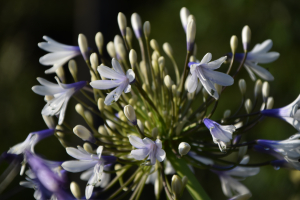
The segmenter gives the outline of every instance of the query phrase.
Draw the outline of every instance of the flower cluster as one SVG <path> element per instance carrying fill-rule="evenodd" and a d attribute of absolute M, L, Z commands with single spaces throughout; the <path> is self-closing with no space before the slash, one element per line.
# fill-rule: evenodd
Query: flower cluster
<path fill-rule="evenodd" d="M 41 113 L 49 129 L 30 133 L 24 142 L 16 145 L 2 154 L 2 158 L 10 162 L 10 168 L 16 169 L 21 161 L 21 176 L 26 171 L 27 179 L 19 184 L 23 186 L 36 189 L 33 196 L 37 199 L 102 199 L 103 195 L 109 199 L 139 199 L 143 194 L 144 184 L 153 183 L 155 194 L 157 200 L 164 192 L 170 200 L 178 200 L 186 188 L 194 199 L 210 199 L 194 175 L 196 169 L 208 170 L 209 173 L 218 175 L 224 195 L 231 199 L 248 199 L 252 195 L 250 191 L 240 180 L 257 174 L 263 165 L 270 165 L 300 170 L 300 134 L 293 135 L 289 139 L 281 141 L 261 140 L 243 141 L 241 136 L 266 117 L 274 117 L 287 121 L 299 131 L 300 127 L 299 97 L 291 104 L 282 108 L 272 109 L 275 100 L 270 95 L 270 81 L 274 80 L 273 75 L 266 69 L 257 64 L 274 62 L 280 55 L 276 52 L 269 52 L 274 42 L 269 39 L 260 44 L 255 45 L 252 51 L 247 51 L 250 46 L 251 32 L 249 26 L 245 26 L 242 32 L 243 53 L 236 53 L 239 39 L 234 34 L 230 41 L 231 52 L 222 57 L 212 60 L 212 53 L 207 53 L 200 62 L 197 58 L 196 31 L 195 17 L 185 8 L 181 8 L 180 17 L 186 36 L 186 62 L 182 68 L 178 67 L 170 44 L 164 43 L 161 51 L 156 39 L 150 39 L 151 27 L 148 21 L 142 26 L 142 19 L 136 12 L 130 17 L 133 30 L 127 26 L 127 19 L 123 13 L 119 13 L 118 20 L 121 36 L 116 35 L 113 41 L 108 42 L 106 48 L 110 58 L 104 56 L 104 41 L 102 33 L 98 32 L 95 38 L 97 50 L 91 49 L 84 34 L 79 34 L 77 47 L 59 43 L 47 36 L 42 37 L 47 41 L 39 43 L 39 47 L 49 53 L 39 59 L 41 64 L 53 66 L 45 73 L 57 73 L 56 84 L 38 77 L 39 85 L 32 88 L 35 93 L 45 97 L 46 104 Z M 52 135 L 56 136 L 69 155 L 77 160 L 61 161 L 48 161 L 34 151 L 34 146 L 41 140 Z M 227 109 L 222 118 L 215 117 L 214 112 L 219 108 L 218 104 L 226 88 L 238 83 L 242 95 L 241 106 L 234 108 L 234 113 Z M 246 83 L 244 79 L 236 80 L 241 70 L 246 70 L 255 83 L 254 97 L 255 103 L 252 104 L 251 97 L 246 97 Z M 77 102 L 75 110 L 83 120 L 82 125 L 75 124 L 70 121 L 66 122 L 67 104 L 71 99 Z M 272 155 L 275 159 L 260 163 L 249 163 L 248 146 L 249 150 Z M 82 172 L 79 176 L 85 186 L 85 194 L 81 195 L 80 182 L 68 182 L 66 176 L 69 172 L 73 173 Z M 90 79 L 79 81 L 77 74 L 79 70 L 89 70 Z M 84 141 L 82 146 L 73 147 L 72 138 L 74 134 Z M 67 62 L 69 71 L 75 81 L 66 80 L 64 76 L 64 66 Z M 87 66 L 78 67 L 74 58 L 81 54 Z M 134 46 L 132 40 L 133 31 L 140 47 Z M 173 70 L 176 76 L 173 81 L 167 69 Z M 166 66 L 166 59 L 171 59 L 172 66 Z M 226 160 L 232 153 L 236 159 Z M 255 74 L 266 81 L 257 80 Z M 239 114 L 245 105 L 244 114 Z M 97 127 L 99 120 L 104 123 Z"/>

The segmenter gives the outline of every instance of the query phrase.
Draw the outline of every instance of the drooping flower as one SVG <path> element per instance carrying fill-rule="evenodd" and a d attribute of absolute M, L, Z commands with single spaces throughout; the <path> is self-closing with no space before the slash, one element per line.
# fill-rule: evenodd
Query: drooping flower
<path fill-rule="evenodd" d="M 270 151 L 270 154 L 276 157 L 280 160 L 285 160 L 294 168 L 298 170 L 300 170 L 300 161 L 299 163 L 300 155 L 300 142 L 299 137 L 300 139 L 300 133 L 292 135 L 289 139 L 276 141 L 272 140 L 260 140 L 262 139 L 257 140 L 257 144 L 255 148 L 256 150 L 261 151 L 261 146 L 266 151 L 264 152 Z M 273 164 L 277 164 L 279 166 L 280 162 L 278 160 L 277 163 L 273 163 Z M 281 164 L 286 166 L 286 163 L 285 163 L 281 161 Z M 282 157 L 284 159 L 279 159 Z"/>
<path fill-rule="evenodd" d="M 250 76 L 253 81 L 257 79 L 256 78 L 255 74 L 268 81 L 270 81 L 275 80 L 273 76 L 269 71 L 262 67 L 257 64 L 260 63 L 269 63 L 275 61 L 281 55 L 277 52 L 267 52 L 272 48 L 273 44 L 272 40 L 269 39 L 264 41 L 264 42 L 260 44 L 256 44 L 252 50 L 247 55 L 246 62 L 245 60 L 244 66 L 245 68 L 248 72 Z M 243 57 L 245 53 L 236 53 L 235 56 L 235 60 L 242 62 Z M 229 53 L 227 57 L 232 58 L 232 53 Z"/>
<path fill-rule="evenodd" d="M 222 57 L 217 60 L 210 62 L 209 62 L 213 56 L 209 53 L 207 53 L 203 58 L 200 63 L 190 62 L 189 64 L 191 75 L 187 84 L 187 88 L 190 93 L 194 92 L 197 88 L 198 83 L 198 79 L 199 79 L 203 86 L 210 95 L 217 99 L 219 98 L 219 95 L 214 85 L 214 83 L 219 84 L 217 85 L 227 86 L 231 85 L 234 83 L 234 79 L 230 76 L 226 74 L 220 72 L 214 71 L 214 70 L 219 68 L 224 61 L 226 60 L 226 56 Z"/>
<path fill-rule="evenodd" d="M 65 115 L 65 113 L 68 102 L 72 95 L 86 85 L 86 81 L 82 81 L 70 84 L 65 84 L 61 83 L 57 77 L 56 78 L 58 84 L 55 84 L 46 80 L 42 78 L 37 78 L 38 82 L 42 85 L 34 86 L 33 85 L 32 90 L 37 94 L 45 96 L 48 95 L 53 95 L 54 97 L 53 99 L 49 100 L 45 106 L 42 111 L 42 115 L 50 116 L 59 115 L 59 119 L 58 123 L 60 126 L 63 122 Z"/>
<path fill-rule="evenodd" d="M 156 163 L 156 159 L 160 162 L 161 162 L 165 159 L 166 155 L 165 151 L 162 148 L 162 144 L 161 140 L 157 139 L 156 140 L 155 142 L 148 138 L 147 137 L 142 140 L 142 139 L 136 136 L 130 135 L 129 137 L 128 135 L 129 141 L 136 149 L 131 151 L 131 155 L 134 159 L 138 160 L 142 160 L 146 158 L 147 156 L 150 161 L 150 164 L 153 165 Z"/>
<path fill-rule="evenodd" d="M 225 196 L 230 197 L 231 200 L 244 200 L 249 199 L 252 195 L 248 188 L 239 182 L 239 180 L 244 179 L 249 176 L 253 176 L 259 173 L 260 169 L 259 167 L 248 167 L 238 166 L 230 170 L 224 170 L 220 171 L 214 170 L 210 170 L 212 171 L 219 176 L 221 183 L 222 189 Z M 240 163 L 241 164 L 247 164 L 249 161 L 249 156 L 245 156 Z"/>
<path fill-rule="evenodd" d="M 71 59 L 79 55 L 80 55 L 80 50 L 78 46 L 73 46 L 62 44 L 54 40 L 47 36 L 43 36 L 43 39 L 47 41 L 48 42 L 44 42 L 38 43 L 38 46 L 42 49 L 51 53 L 49 53 L 41 57 L 39 61 L 42 65 L 53 65 L 51 68 L 45 71 L 46 74 L 53 73 L 55 73 L 58 68 L 62 66 Z"/>
<path fill-rule="evenodd" d="M 99 65 L 98 69 L 98 73 L 99 72 L 101 76 L 112 80 L 100 80 L 92 81 L 90 84 L 92 87 L 97 89 L 104 90 L 108 89 L 115 88 L 114 90 L 109 93 L 106 97 L 104 103 L 107 105 L 111 105 L 112 101 L 117 101 L 121 95 L 123 91 L 127 93 L 131 91 L 131 85 L 135 80 L 135 74 L 132 69 L 127 70 L 126 75 L 124 72 L 121 66 L 118 61 L 114 58 L 113 57 L 112 62 L 113 69 L 112 69 L 108 67 Z"/>
<path fill-rule="evenodd" d="M 214 143 L 218 144 L 219 147 L 221 151 L 224 151 L 226 148 L 226 143 L 230 142 L 230 141 L 232 138 L 232 134 L 236 129 L 236 127 L 232 125 L 227 125 L 223 126 L 219 124 L 214 121 L 207 118 L 206 117 L 203 121 L 206 127 L 209 129 L 212 136 L 213 140 Z"/>
<path fill-rule="evenodd" d="M 299 131 L 300 131 L 300 111 L 298 108 L 300 105 L 300 94 L 293 102 L 286 106 L 281 108 L 274 109 L 270 109 L 262 110 L 261 113 L 262 115 L 270 117 L 275 117 L 284 120 L 289 123 L 295 128 Z"/>
<path fill-rule="evenodd" d="M 92 195 L 92 194 L 94 187 L 102 181 L 102 177 L 103 171 L 105 166 L 107 166 L 111 164 L 116 161 L 115 157 L 111 156 L 102 156 L 101 153 L 102 155 L 103 146 L 99 146 L 97 149 L 97 155 L 89 153 L 90 152 L 85 151 L 82 147 L 78 146 L 78 149 L 70 147 L 66 148 L 67 153 L 71 156 L 79 160 L 74 161 L 67 161 L 62 164 L 62 166 L 66 171 L 73 172 L 79 172 L 84 171 L 89 169 L 93 169 L 93 173 L 91 173 L 85 190 L 85 195 L 88 200 Z"/>

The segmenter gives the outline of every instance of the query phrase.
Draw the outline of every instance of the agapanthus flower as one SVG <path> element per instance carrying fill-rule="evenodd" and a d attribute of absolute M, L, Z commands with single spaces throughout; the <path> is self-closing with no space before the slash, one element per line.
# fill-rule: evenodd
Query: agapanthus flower
<path fill-rule="evenodd" d="M 293 102 L 286 106 L 281 108 L 274 109 L 270 109 L 262 110 L 261 113 L 262 115 L 270 117 L 274 117 L 279 118 L 291 124 L 295 128 L 299 131 L 300 131 L 300 112 L 298 108 L 300 104 L 300 94 Z"/>
<path fill-rule="evenodd" d="M 264 42 L 260 44 L 256 44 L 252 50 L 247 55 L 246 62 L 245 60 L 244 66 L 245 68 L 248 72 L 252 80 L 256 80 L 256 77 L 254 73 L 255 73 L 262 78 L 268 81 L 270 81 L 275 80 L 273 76 L 269 71 L 262 67 L 257 64 L 260 63 L 269 63 L 274 61 L 278 58 L 280 54 L 277 52 L 267 52 L 272 48 L 273 44 L 272 40 L 269 39 L 264 41 Z M 236 53 L 235 56 L 235 60 L 242 62 L 243 57 L 245 53 Z M 228 56 L 230 58 L 232 57 L 232 53 L 229 53 Z"/>
<path fill-rule="evenodd" d="M 230 76 L 226 74 L 220 72 L 214 71 L 214 70 L 219 68 L 224 61 L 226 60 L 226 56 L 222 57 L 217 60 L 210 62 L 209 62 L 213 56 L 209 53 L 207 53 L 200 62 L 201 63 L 191 62 L 189 64 L 191 76 L 188 81 L 187 86 L 188 92 L 192 93 L 196 90 L 198 83 L 198 79 L 199 79 L 203 86 L 210 95 L 217 99 L 219 98 L 219 95 L 214 85 L 214 83 L 219 84 L 217 85 L 227 86 L 231 85 L 234 83 L 234 79 Z"/>
<path fill-rule="evenodd" d="M 114 90 L 109 93 L 106 97 L 104 103 L 107 105 L 111 105 L 112 101 L 117 101 L 121 95 L 123 91 L 127 93 L 131 91 L 131 85 L 135 80 L 135 74 L 132 69 L 127 70 L 126 75 L 124 72 L 121 66 L 118 61 L 114 58 L 113 57 L 112 62 L 113 69 L 110 68 L 105 66 L 101 66 L 101 64 L 98 68 L 98 71 L 101 76 L 112 80 L 100 80 L 92 81 L 90 84 L 92 87 L 97 89 L 104 90 L 108 89 L 115 88 Z"/>
<path fill-rule="evenodd" d="M 97 149 L 97 156 L 96 154 L 92 154 L 84 150 L 82 147 L 78 146 L 78 149 L 70 147 L 66 148 L 67 153 L 71 156 L 79 160 L 74 161 L 67 161 L 62 164 L 62 166 L 66 171 L 73 172 L 79 172 L 84 171 L 89 169 L 93 169 L 93 172 L 89 178 L 85 191 L 85 195 L 88 200 L 92 195 L 93 190 L 96 185 L 100 182 L 102 181 L 102 176 L 105 165 L 106 166 L 111 164 L 116 161 L 115 157 L 111 156 L 102 156 L 102 154 L 103 146 L 99 146 Z"/>
<path fill-rule="evenodd" d="M 111 176 L 111 175 L 112 174 L 103 172 L 101 177 L 101 181 L 97 183 L 96 183 L 95 187 L 99 187 L 103 188 L 107 186 L 110 180 Z M 85 171 L 80 175 L 80 179 L 84 181 L 89 181 L 90 177 L 92 176 L 94 172 L 94 168 L 91 168 Z M 104 167 L 104 170 L 109 170 L 109 166 L 105 166 L 107 167 Z"/>
<path fill-rule="evenodd" d="M 81 54 L 79 47 L 77 46 L 73 46 L 62 44 L 54 40 L 47 36 L 43 36 L 43 39 L 47 41 L 48 42 L 44 42 L 38 43 L 38 46 L 42 49 L 51 53 L 49 53 L 41 57 L 39 61 L 42 65 L 54 65 L 49 69 L 44 72 L 46 73 L 55 73 L 58 68 L 62 66 L 71 59 Z"/>
<path fill-rule="evenodd" d="M 212 171 L 218 175 L 220 179 L 223 192 L 227 197 L 232 197 L 229 199 L 234 200 L 242 200 L 248 199 L 252 196 L 250 190 L 238 181 L 242 180 L 249 176 L 253 176 L 259 173 L 260 169 L 259 167 L 246 167 L 238 166 L 230 170 L 224 170 L 220 171 L 216 170 L 210 170 Z M 249 161 L 249 156 L 245 156 L 241 161 L 240 164 L 247 164 Z"/>
<path fill-rule="evenodd" d="M 285 140 L 273 141 L 275 140 L 263 140 L 261 139 L 257 140 L 257 145 L 258 145 L 262 147 L 266 150 L 270 151 L 270 155 L 271 153 L 273 156 L 275 151 L 278 155 L 283 157 L 289 164 L 295 168 L 295 169 L 300 170 L 300 165 L 299 161 L 300 157 L 300 142 L 299 137 L 300 139 L 300 135 L 299 133 L 293 135 L 289 138 Z M 258 149 L 258 147 L 255 148 Z"/>
<path fill-rule="evenodd" d="M 226 143 L 230 142 L 230 141 L 232 138 L 232 134 L 236 129 L 236 127 L 232 125 L 224 125 L 226 126 L 221 125 L 214 121 L 207 118 L 206 117 L 203 121 L 206 127 L 209 129 L 212 136 L 213 140 L 214 143 L 218 144 L 219 147 L 221 151 L 224 151 L 226 148 Z"/>
<path fill-rule="evenodd" d="M 160 162 L 161 162 L 165 159 L 166 155 L 165 151 L 162 148 L 162 144 L 161 140 L 157 139 L 156 140 L 155 142 L 150 139 L 146 137 L 147 138 L 142 139 L 136 136 L 132 135 L 128 136 L 130 144 L 133 146 L 138 149 L 134 150 L 132 150 L 130 155 L 135 159 L 138 160 L 142 160 L 146 158 L 147 156 L 150 161 L 150 164 L 153 165 L 156 163 L 156 159 Z"/>
<path fill-rule="evenodd" d="M 56 78 L 58 84 L 53 83 L 46 80 L 42 78 L 37 78 L 38 82 L 42 85 L 34 86 L 33 85 L 32 90 L 37 94 L 45 96 L 48 95 L 53 95 L 54 97 L 53 99 L 49 100 L 45 106 L 42 111 L 42 115 L 50 116 L 59 115 L 59 119 L 58 123 L 60 126 L 63 122 L 65 115 L 65 113 L 68 102 L 72 95 L 82 88 L 86 85 L 86 81 L 74 82 L 76 83 L 69 84 L 65 84 L 61 83 L 57 77 Z"/>

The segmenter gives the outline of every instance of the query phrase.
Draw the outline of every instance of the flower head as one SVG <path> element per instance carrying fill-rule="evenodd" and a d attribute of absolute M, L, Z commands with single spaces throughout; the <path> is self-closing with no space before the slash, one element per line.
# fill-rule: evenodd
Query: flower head
<path fill-rule="evenodd" d="M 87 170 L 93 170 L 93 173 L 90 173 L 90 175 L 87 186 L 86 185 L 85 195 L 88 200 L 92 195 L 93 189 L 94 187 L 99 185 L 99 182 L 101 182 L 102 178 L 103 171 L 105 166 L 112 164 L 116 160 L 115 157 L 111 156 L 102 156 L 102 154 L 103 146 L 99 146 L 97 149 L 97 155 L 93 154 L 90 153 L 83 149 L 82 147 L 78 146 L 78 149 L 70 147 L 66 148 L 67 153 L 71 156 L 79 160 L 74 161 L 67 161 L 62 164 L 62 167 L 66 170 L 70 172 L 79 172 Z"/>
<path fill-rule="evenodd" d="M 150 164 L 153 165 L 156 163 L 156 159 L 160 162 L 161 162 L 165 159 L 166 155 L 165 151 L 162 148 L 162 144 L 161 140 L 157 139 L 156 140 L 155 142 L 148 138 L 147 137 L 142 140 L 142 139 L 136 136 L 130 135 L 129 137 L 128 135 L 129 141 L 136 149 L 131 151 L 131 157 L 132 155 L 134 159 L 138 160 L 142 160 L 146 158 L 147 156 L 150 161 Z"/>
<path fill-rule="evenodd" d="M 47 102 L 45 106 L 42 111 L 42 115 L 50 116 L 59 115 L 59 120 L 58 124 L 61 125 L 63 122 L 65 115 L 67 104 L 72 95 L 86 85 L 86 81 L 82 81 L 70 84 L 62 84 L 57 77 L 56 79 L 58 83 L 59 84 L 55 84 L 46 80 L 42 78 L 37 78 L 38 82 L 42 85 L 40 86 L 33 86 L 32 89 L 36 94 L 43 95 L 49 95 L 54 96 L 54 98 Z"/>
<path fill-rule="evenodd" d="M 80 55 L 80 50 L 78 46 L 73 46 L 62 44 L 54 40 L 47 36 L 43 36 L 43 39 L 47 41 L 48 42 L 42 42 L 38 44 L 39 47 L 44 50 L 49 52 L 51 52 L 41 57 L 39 61 L 42 65 L 54 65 L 49 69 L 44 72 L 46 73 L 55 73 L 56 69 L 57 69 L 62 66 L 68 61 L 73 58 L 79 55 Z"/>
<path fill-rule="evenodd" d="M 281 108 L 274 109 L 270 109 L 262 110 L 261 113 L 262 115 L 272 117 L 276 117 L 286 121 L 287 122 L 291 124 L 295 128 L 299 131 L 300 131 L 300 111 L 298 108 L 300 105 L 300 94 L 293 102 L 286 106 Z"/>
<path fill-rule="evenodd" d="M 112 101 L 117 101 L 121 95 L 123 91 L 127 93 L 131 91 L 131 85 L 135 80 L 135 74 L 132 69 L 127 70 L 126 75 L 124 72 L 121 66 L 117 60 L 113 58 L 112 63 L 113 69 L 112 69 L 108 67 L 99 65 L 98 69 L 98 73 L 99 72 L 101 76 L 112 80 L 100 80 L 92 81 L 90 84 L 92 87 L 97 89 L 104 90 L 108 89 L 115 88 L 114 90 L 109 93 L 106 97 L 104 103 L 107 105 L 111 105 Z"/>
<path fill-rule="evenodd" d="M 273 76 L 269 71 L 262 67 L 257 64 L 262 63 L 269 63 L 275 61 L 281 55 L 277 52 L 267 52 L 272 48 L 273 44 L 272 40 L 269 39 L 264 41 L 264 42 L 260 44 L 256 44 L 252 50 L 247 55 L 246 62 L 245 60 L 244 66 L 245 68 L 248 72 L 250 76 L 253 81 L 257 79 L 256 78 L 255 74 L 256 74 L 260 77 L 268 81 L 270 81 L 275 80 Z M 243 57 L 245 53 L 236 53 L 235 56 L 235 60 L 242 62 Z M 232 53 L 229 53 L 228 56 L 230 58 L 232 57 Z"/>
<path fill-rule="evenodd" d="M 230 142 L 230 141 L 232 138 L 232 133 L 236 130 L 235 126 L 231 125 L 222 126 L 214 121 L 207 118 L 206 117 L 203 121 L 206 127 L 209 129 L 213 139 L 213 142 L 219 145 L 220 150 L 223 151 L 226 149 L 226 143 Z"/>
<path fill-rule="evenodd" d="M 233 85 L 234 81 L 232 77 L 226 74 L 220 72 L 214 71 L 214 70 L 219 68 L 224 61 L 226 60 L 226 56 L 222 57 L 217 60 L 210 62 L 209 61 L 211 60 L 212 56 L 209 52 L 203 58 L 200 63 L 191 62 L 189 63 L 191 75 L 187 84 L 188 92 L 192 93 L 196 90 L 198 82 L 198 78 L 199 79 L 203 86 L 210 95 L 217 99 L 219 98 L 219 95 L 214 85 L 214 83 L 215 83 L 219 85 L 226 86 Z"/>

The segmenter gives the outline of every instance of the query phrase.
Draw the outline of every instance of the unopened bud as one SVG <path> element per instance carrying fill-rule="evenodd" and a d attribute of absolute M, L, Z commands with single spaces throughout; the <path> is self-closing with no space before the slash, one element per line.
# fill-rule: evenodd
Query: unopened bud
<path fill-rule="evenodd" d="M 244 27 L 242 31 L 242 40 L 244 51 L 247 51 L 248 49 L 249 44 L 251 40 L 251 31 L 248 25 L 244 26 Z"/>
<path fill-rule="evenodd" d="M 139 38 L 137 39 L 141 38 L 142 34 L 142 24 L 140 16 L 136 13 L 133 13 L 131 17 L 131 24 L 133 28 L 136 38 Z"/>
<path fill-rule="evenodd" d="M 79 137 L 83 140 L 85 141 L 89 141 L 93 143 L 95 140 L 95 139 L 90 131 L 85 127 L 81 125 L 78 125 L 74 127 L 73 132 Z"/>
<path fill-rule="evenodd" d="M 71 181 L 70 188 L 70 189 L 73 195 L 76 199 L 81 199 L 81 195 L 80 188 L 77 183 L 73 181 L 72 183 Z"/>
<path fill-rule="evenodd" d="M 163 45 L 163 49 L 166 54 L 171 58 L 173 58 L 173 51 L 171 45 L 168 43 L 164 43 Z"/>
<path fill-rule="evenodd" d="M 114 43 L 110 41 L 107 45 L 107 47 L 106 45 L 107 51 L 108 53 L 111 58 L 116 58 L 116 53 Z"/>
<path fill-rule="evenodd" d="M 93 125 L 93 118 L 91 112 L 87 110 L 85 110 L 84 113 L 84 115 L 86 119 L 89 124 Z"/>
<path fill-rule="evenodd" d="M 143 28 L 144 34 L 146 38 L 149 38 L 151 30 L 150 22 L 148 21 L 146 21 L 143 26 Z"/>
<path fill-rule="evenodd" d="M 233 35 L 230 40 L 230 45 L 232 53 L 235 54 L 236 50 L 238 46 L 238 39 L 236 35 Z"/>
<path fill-rule="evenodd" d="M 190 14 L 189 10 L 185 7 L 183 7 L 182 9 L 181 7 L 180 13 L 180 17 L 182 25 L 186 33 L 187 24 L 188 20 L 188 17 Z"/>
<path fill-rule="evenodd" d="M 126 40 L 130 47 L 132 46 L 132 31 L 128 26 L 126 29 Z"/>
<path fill-rule="evenodd" d="M 134 109 L 131 105 L 126 105 L 124 108 L 124 113 L 127 118 L 133 125 L 137 125 L 137 120 L 136 115 Z"/>
<path fill-rule="evenodd" d="M 125 15 L 121 12 L 119 12 L 118 17 L 118 23 L 121 33 L 123 37 L 126 36 L 126 31 L 127 21 Z"/>
<path fill-rule="evenodd" d="M 272 109 L 274 104 L 274 98 L 272 97 L 268 97 L 267 102 L 266 110 L 267 109 Z"/>
<path fill-rule="evenodd" d="M 82 116 L 84 116 L 84 109 L 82 105 L 78 103 L 79 104 L 76 104 L 75 108 L 76 112 Z"/>
<path fill-rule="evenodd" d="M 64 83 L 66 82 L 64 70 L 62 66 L 59 67 L 55 70 L 57 71 L 55 71 L 61 82 Z"/>
<path fill-rule="evenodd" d="M 245 102 L 245 107 L 246 111 L 248 114 L 251 113 L 253 107 L 252 102 L 250 99 L 247 99 Z"/>
<path fill-rule="evenodd" d="M 124 43 L 118 43 L 116 46 L 117 58 L 119 56 L 121 60 L 126 60 L 126 55 L 127 57 L 126 53 L 126 50 L 124 45 L 122 44 Z"/>
<path fill-rule="evenodd" d="M 270 86 L 268 82 L 265 81 L 262 86 L 262 94 L 264 102 L 266 102 L 268 97 L 269 97 L 270 90 Z"/>
<path fill-rule="evenodd" d="M 262 81 L 259 79 L 258 79 L 255 84 L 254 94 L 255 98 L 256 99 L 262 92 Z"/>
<path fill-rule="evenodd" d="M 239 82 L 239 88 L 241 92 L 242 95 L 245 95 L 246 91 L 246 83 L 244 79 L 240 79 Z"/>
<path fill-rule="evenodd" d="M 83 147 L 85 150 L 86 151 L 89 153 L 93 154 L 94 152 L 91 145 L 88 143 L 84 143 Z"/>
<path fill-rule="evenodd" d="M 185 155 L 190 151 L 191 147 L 188 143 L 184 142 L 181 142 L 178 147 L 179 153 L 181 156 Z"/>
<path fill-rule="evenodd" d="M 103 36 L 101 32 L 98 32 L 95 37 L 95 42 L 97 47 L 100 54 L 102 55 L 103 51 L 104 40 Z"/>
<path fill-rule="evenodd" d="M 150 131 L 151 129 L 151 125 L 149 121 L 145 121 L 145 125 L 148 130 Z"/>
<path fill-rule="evenodd" d="M 164 78 L 164 82 L 167 88 L 170 89 L 171 89 L 172 85 L 173 85 L 173 81 L 172 81 L 170 76 L 168 75 L 167 74 Z"/>
<path fill-rule="evenodd" d="M 142 133 L 144 133 L 144 126 L 142 122 L 138 119 L 137 120 L 137 124 Z"/>
<path fill-rule="evenodd" d="M 103 98 L 99 98 L 97 104 L 98 105 L 98 109 L 102 112 L 103 112 L 105 108 L 104 99 Z"/>
<path fill-rule="evenodd" d="M 159 46 L 156 40 L 154 39 L 153 38 L 150 42 L 150 45 L 152 49 L 159 52 Z"/>
<path fill-rule="evenodd" d="M 229 117 L 230 117 L 231 113 L 231 110 L 226 110 L 223 115 L 223 119 L 224 117 L 225 119 Z"/>
<path fill-rule="evenodd" d="M 105 127 L 103 125 L 98 127 L 98 132 L 102 135 L 108 135 L 108 133 Z"/>
<path fill-rule="evenodd" d="M 42 115 L 44 121 L 49 129 L 54 129 L 55 127 L 55 122 L 52 116 L 50 116 Z"/>
<path fill-rule="evenodd" d="M 172 191 L 175 197 L 175 199 L 178 199 L 180 197 L 182 188 L 182 182 L 179 176 L 177 175 L 173 175 L 171 183 Z"/>
<path fill-rule="evenodd" d="M 92 68 L 94 71 L 95 72 L 97 72 L 97 68 L 99 65 L 98 57 L 97 53 L 92 53 L 90 57 L 90 61 Z"/>
<path fill-rule="evenodd" d="M 129 55 L 129 60 L 132 68 L 134 68 L 134 67 L 137 63 L 137 54 L 135 50 L 133 49 L 131 49 Z"/>
<path fill-rule="evenodd" d="M 163 56 L 159 57 L 158 62 L 161 72 L 162 70 L 163 72 L 163 70 L 165 66 L 165 59 Z"/>
<path fill-rule="evenodd" d="M 192 52 L 194 45 L 195 38 L 196 32 L 196 25 L 194 20 L 189 20 L 187 27 L 186 37 L 187 41 L 187 51 Z"/>
<path fill-rule="evenodd" d="M 74 60 L 70 60 L 68 64 L 68 67 L 71 74 L 75 81 L 76 79 L 77 81 L 77 65 L 75 61 Z"/>
<path fill-rule="evenodd" d="M 79 46 L 81 53 L 84 58 L 85 61 L 89 60 L 88 59 L 88 43 L 85 35 L 83 34 L 79 34 L 78 41 Z"/>
<path fill-rule="evenodd" d="M 155 140 L 157 138 L 158 134 L 158 128 L 156 127 L 152 129 L 152 136 Z"/>
<path fill-rule="evenodd" d="M 182 189 L 181 194 L 183 191 L 183 190 L 185 187 L 188 181 L 188 178 L 185 176 L 183 176 L 182 179 Z"/>

